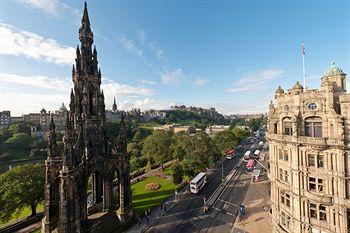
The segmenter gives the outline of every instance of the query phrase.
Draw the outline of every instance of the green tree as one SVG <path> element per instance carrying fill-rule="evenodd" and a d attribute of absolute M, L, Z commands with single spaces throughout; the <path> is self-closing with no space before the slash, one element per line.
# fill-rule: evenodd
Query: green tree
<path fill-rule="evenodd" d="M 7 129 L 9 128 L 4 128 L 0 130 L 0 144 L 1 144 L 11 137 L 12 135 L 12 133 Z"/>
<path fill-rule="evenodd" d="M 19 213 L 25 207 L 31 207 L 31 216 L 36 215 L 36 208 L 39 203 L 43 200 L 44 196 L 44 167 L 39 164 L 28 164 L 21 166 L 17 166 L 10 170 L 0 175 L 0 205 L 1 203 L 0 220 L 2 222 L 7 222 L 14 215 Z"/>
<path fill-rule="evenodd" d="M 179 163 L 174 163 L 171 167 L 171 172 L 174 184 L 180 184 L 182 181 L 184 174 L 182 167 Z"/>
<path fill-rule="evenodd" d="M 27 122 L 21 122 L 13 124 L 9 127 L 9 131 L 13 134 L 24 133 L 30 135 L 31 131 L 31 127 L 30 129 L 31 124 Z"/>
<path fill-rule="evenodd" d="M 28 153 L 30 150 L 32 145 L 33 139 L 31 136 L 25 133 L 15 133 L 11 138 L 7 139 L 4 143 L 5 150 L 12 150 L 17 152 Z"/>
<path fill-rule="evenodd" d="M 238 141 L 238 140 L 232 130 L 228 129 L 229 130 L 222 131 L 217 133 L 213 138 L 213 139 L 215 143 L 218 147 L 221 153 L 221 154 L 225 154 L 226 150 L 234 148 L 237 145 Z"/>
<path fill-rule="evenodd" d="M 172 134 L 170 131 L 156 130 L 153 134 L 146 138 L 144 141 L 142 152 L 144 156 L 146 156 L 149 160 L 154 159 L 155 162 L 159 164 L 163 164 L 163 163 L 172 159 L 173 159 L 173 153 L 171 145 L 172 145 L 173 141 Z"/>
<path fill-rule="evenodd" d="M 175 134 L 174 135 L 174 142 L 172 145 L 173 154 L 173 158 L 179 161 L 183 160 L 183 159 L 186 155 L 187 151 L 190 151 L 191 143 L 191 138 L 187 132 L 182 131 Z"/>

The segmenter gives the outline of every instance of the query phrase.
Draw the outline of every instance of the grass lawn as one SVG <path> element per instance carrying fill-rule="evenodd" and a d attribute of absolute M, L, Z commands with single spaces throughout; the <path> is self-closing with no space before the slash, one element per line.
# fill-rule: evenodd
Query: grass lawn
<path fill-rule="evenodd" d="M 132 190 L 133 200 L 132 202 L 135 213 L 143 214 L 145 210 L 153 207 L 159 205 L 161 201 L 167 198 L 173 194 L 175 190 L 178 186 L 173 184 L 171 180 L 165 179 L 156 176 L 152 176 L 146 178 L 146 179 L 134 184 L 131 186 Z M 145 190 L 145 185 L 152 182 L 160 184 L 160 188 L 155 191 L 149 191 Z"/>
<path fill-rule="evenodd" d="M 160 125 L 162 125 L 156 122 L 143 122 L 139 124 L 141 125 L 140 126 L 144 128 L 153 130 L 153 127 L 155 127 Z"/>
<path fill-rule="evenodd" d="M 17 215 L 13 215 L 11 220 L 5 223 L 0 223 L 0 226 L 11 224 L 17 222 L 17 220 L 19 221 L 28 217 L 31 215 L 31 209 L 30 207 L 26 207 Z M 36 209 L 37 211 L 37 213 L 43 212 L 43 207 L 42 203 L 39 203 Z"/>

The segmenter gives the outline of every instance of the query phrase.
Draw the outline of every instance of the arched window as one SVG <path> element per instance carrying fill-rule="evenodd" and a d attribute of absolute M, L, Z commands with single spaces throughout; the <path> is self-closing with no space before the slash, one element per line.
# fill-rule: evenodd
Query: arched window
<path fill-rule="evenodd" d="M 284 117 L 282 121 L 283 125 L 283 133 L 286 135 L 292 135 L 292 122 L 290 117 L 285 117 L 285 119 Z"/>
<path fill-rule="evenodd" d="M 305 119 L 305 136 L 313 137 L 322 138 L 322 118 L 318 117 L 309 117 Z"/>

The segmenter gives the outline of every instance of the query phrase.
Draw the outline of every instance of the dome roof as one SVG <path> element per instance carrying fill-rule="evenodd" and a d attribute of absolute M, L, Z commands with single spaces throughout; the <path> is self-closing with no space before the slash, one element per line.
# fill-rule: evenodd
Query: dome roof
<path fill-rule="evenodd" d="M 67 109 L 65 105 L 64 104 L 63 102 L 61 108 L 60 106 L 60 111 L 67 111 Z"/>
<path fill-rule="evenodd" d="M 44 107 L 43 107 L 40 112 L 42 114 L 46 114 L 46 111 Z"/>
<path fill-rule="evenodd" d="M 281 87 L 282 86 L 278 86 L 278 87 L 275 93 L 277 94 L 278 93 L 282 93 L 283 95 L 284 91 Z"/>
<path fill-rule="evenodd" d="M 341 68 L 335 66 L 335 62 L 332 62 L 330 68 L 325 72 L 324 77 L 332 76 L 337 75 L 343 75 L 345 74 Z"/>
<path fill-rule="evenodd" d="M 295 85 L 294 84 L 293 89 L 303 89 L 303 87 L 299 82 L 298 80 Z"/>

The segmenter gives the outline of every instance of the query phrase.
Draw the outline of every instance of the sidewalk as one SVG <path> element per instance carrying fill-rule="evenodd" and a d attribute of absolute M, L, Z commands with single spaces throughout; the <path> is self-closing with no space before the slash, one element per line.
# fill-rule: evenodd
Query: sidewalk
<path fill-rule="evenodd" d="M 160 206 L 157 206 L 151 209 L 151 212 L 148 214 L 149 220 L 148 222 L 147 219 L 144 215 L 141 219 L 141 224 L 137 222 L 130 228 L 125 232 L 132 233 L 137 233 L 146 232 L 149 228 L 160 220 L 161 220 L 162 216 L 164 215 L 174 207 L 183 199 L 184 199 L 189 192 L 185 186 L 185 188 L 178 192 L 178 193 L 175 200 L 174 195 L 168 198 L 165 202 L 165 204 L 166 210 L 161 210 Z"/>
<path fill-rule="evenodd" d="M 268 181 L 267 180 L 256 183 L 251 182 L 249 186 L 248 190 L 243 203 L 244 203 L 246 211 L 246 215 L 242 217 L 236 219 L 234 226 L 231 232 L 234 233 L 241 233 L 245 232 L 254 233 L 265 233 L 272 232 L 272 229 L 269 223 L 269 219 L 268 214 L 264 209 L 268 210 L 270 205 L 270 195 L 268 192 Z"/>

